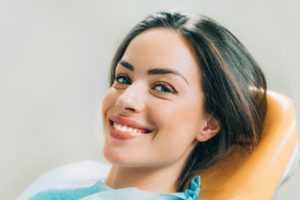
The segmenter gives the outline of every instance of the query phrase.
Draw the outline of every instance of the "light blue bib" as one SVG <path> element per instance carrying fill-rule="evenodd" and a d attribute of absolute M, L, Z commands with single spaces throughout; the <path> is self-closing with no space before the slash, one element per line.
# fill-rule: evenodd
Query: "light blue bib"
<path fill-rule="evenodd" d="M 190 200 L 197 200 L 200 192 L 200 177 L 196 176 L 193 178 L 188 188 L 183 192 L 168 194 L 163 194 L 143 191 L 133 187 L 117 189 L 114 189 L 105 184 L 104 181 L 111 167 L 110 165 L 105 164 L 93 161 L 83 161 L 81 162 L 60 167 L 50 171 L 42 175 L 29 186 L 16 200 L 76 200 L 80 199 L 83 200 L 137 200 L 135 199 L 142 200 L 146 199 L 149 200 L 181 200 L 185 199 Z"/>
<path fill-rule="evenodd" d="M 163 194 L 143 191 L 132 187 L 128 188 L 116 189 L 111 188 L 105 184 L 102 180 L 98 181 L 97 183 L 90 187 L 81 188 L 73 189 L 62 189 L 43 191 L 38 193 L 29 200 L 76 200 L 80 199 L 85 200 L 117 200 L 124 199 L 128 200 L 135 199 L 160 200 L 184 200 L 182 199 L 191 200 L 197 200 L 199 195 L 200 189 L 200 176 L 195 176 L 191 182 L 188 189 L 184 192 L 168 194 Z"/>

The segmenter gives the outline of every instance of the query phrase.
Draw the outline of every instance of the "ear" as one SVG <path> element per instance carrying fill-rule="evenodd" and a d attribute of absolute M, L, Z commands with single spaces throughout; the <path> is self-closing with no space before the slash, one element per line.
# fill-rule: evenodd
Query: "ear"
<path fill-rule="evenodd" d="M 207 141 L 208 140 L 215 136 L 219 132 L 221 127 L 219 122 L 216 118 L 211 115 L 209 115 L 205 121 L 204 121 L 200 127 L 200 131 L 199 131 L 197 136 L 196 137 L 197 140 L 201 142 Z"/>

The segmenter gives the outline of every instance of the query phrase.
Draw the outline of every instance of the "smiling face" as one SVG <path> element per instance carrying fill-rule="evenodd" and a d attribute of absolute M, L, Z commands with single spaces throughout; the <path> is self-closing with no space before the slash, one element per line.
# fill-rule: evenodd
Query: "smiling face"
<path fill-rule="evenodd" d="M 215 134 L 214 130 L 209 128 L 209 117 L 204 111 L 203 105 L 204 97 L 201 87 L 200 73 L 196 58 L 191 47 L 184 37 L 179 33 L 172 30 L 161 28 L 156 28 L 145 31 L 134 38 L 127 48 L 123 56 L 116 67 L 114 83 L 108 91 L 103 101 L 103 121 L 105 138 L 104 151 L 105 157 L 115 165 L 135 167 L 163 167 L 179 165 L 182 168 L 187 157 L 198 142 L 207 140 Z"/>

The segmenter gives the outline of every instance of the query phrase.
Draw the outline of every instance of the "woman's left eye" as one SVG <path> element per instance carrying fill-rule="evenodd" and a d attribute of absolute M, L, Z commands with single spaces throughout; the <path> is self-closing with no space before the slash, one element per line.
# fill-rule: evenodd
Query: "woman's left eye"
<path fill-rule="evenodd" d="M 160 84 L 155 84 L 157 85 L 153 86 L 152 90 L 153 89 L 161 93 L 170 93 L 174 94 L 176 93 L 175 89 L 170 86 L 167 86 L 169 85 L 158 83 Z"/>

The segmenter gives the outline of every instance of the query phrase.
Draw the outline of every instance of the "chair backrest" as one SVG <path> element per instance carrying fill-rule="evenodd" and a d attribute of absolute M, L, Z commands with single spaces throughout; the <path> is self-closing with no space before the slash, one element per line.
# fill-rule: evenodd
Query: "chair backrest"
<path fill-rule="evenodd" d="M 238 147 L 233 147 L 228 155 L 222 160 L 215 165 L 199 173 L 201 177 L 201 190 L 199 199 L 204 200 L 264 200 L 271 199 L 284 174 L 290 160 L 298 145 L 298 137 L 296 127 L 296 119 L 292 101 L 286 96 L 270 91 L 268 91 L 267 99 L 268 103 L 268 108 L 262 137 L 260 142 L 251 153 L 247 153 L 242 149 Z"/>

